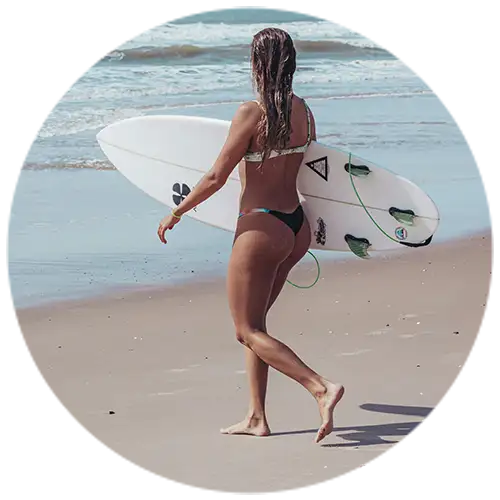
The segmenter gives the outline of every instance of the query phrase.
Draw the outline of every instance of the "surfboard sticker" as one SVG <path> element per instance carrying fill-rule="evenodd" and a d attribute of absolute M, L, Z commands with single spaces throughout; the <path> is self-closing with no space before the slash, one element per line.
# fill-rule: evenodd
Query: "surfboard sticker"
<path fill-rule="evenodd" d="M 326 242 L 326 225 L 324 221 L 320 216 L 317 220 L 318 227 L 314 234 L 316 237 L 316 243 L 325 246 Z"/>
<path fill-rule="evenodd" d="M 404 227 L 400 226 L 395 229 L 395 234 L 398 240 L 403 241 L 407 239 L 408 233 L 406 229 Z"/>
<path fill-rule="evenodd" d="M 173 197 L 172 195 L 173 200 L 176 205 L 179 205 L 191 191 L 188 185 L 185 184 L 175 183 L 172 188 L 173 192 Z"/>
<path fill-rule="evenodd" d="M 314 160 L 310 162 L 306 162 L 306 165 L 310 168 L 322 178 L 326 181 L 328 181 L 329 167 L 328 162 L 328 158 L 329 157 L 325 156 L 318 159 Z"/>

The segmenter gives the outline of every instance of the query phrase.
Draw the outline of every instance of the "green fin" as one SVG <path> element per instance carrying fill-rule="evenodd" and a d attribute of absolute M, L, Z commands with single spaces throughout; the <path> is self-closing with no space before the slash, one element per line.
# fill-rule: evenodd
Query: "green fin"
<path fill-rule="evenodd" d="M 398 222 L 409 225 L 414 225 L 414 220 L 416 216 L 413 210 L 405 210 L 399 209 L 395 207 L 391 207 L 389 210 L 390 215 L 394 217 Z"/>
<path fill-rule="evenodd" d="M 371 244 L 366 238 L 358 238 L 350 234 L 346 234 L 344 238 L 350 249 L 356 256 L 366 259 L 370 258 L 369 253 L 368 255 L 368 250 Z"/>
<path fill-rule="evenodd" d="M 363 165 L 355 165 L 348 163 L 346 163 L 344 169 L 345 167 L 346 172 L 350 173 L 354 176 L 359 177 L 366 177 L 371 171 L 367 166 Z"/>

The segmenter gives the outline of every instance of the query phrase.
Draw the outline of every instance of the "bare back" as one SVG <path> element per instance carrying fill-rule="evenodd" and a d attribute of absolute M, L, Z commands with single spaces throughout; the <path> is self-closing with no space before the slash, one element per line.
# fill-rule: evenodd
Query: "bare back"
<path fill-rule="evenodd" d="M 284 212 L 291 212 L 298 206 L 299 202 L 296 185 L 299 170 L 303 157 L 301 152 L 267 159 L 263 164 L 259 162 L 242 160 L 239 166 L 239 173 L 242 185 L 242 192 L 240 202 L 240 210 L 248 210 L 263 207 Z M 292 103 L 292 115 L 291 119 L 292 131 L 289 144 L 285 147 L 302 146 L 308 139 L 308 123 L 306 106 L 303 100 L 294 95 Z M 250 118 L 255 121 L 255 131 L 263 112 L 258 104 L 254 102 L 254 110 Z M 251 138 L 250 151 L 259 151 L 256 134 Z M 314 119 L 311 112 L 311 137 L 315 140 L 315 128 Z"/>

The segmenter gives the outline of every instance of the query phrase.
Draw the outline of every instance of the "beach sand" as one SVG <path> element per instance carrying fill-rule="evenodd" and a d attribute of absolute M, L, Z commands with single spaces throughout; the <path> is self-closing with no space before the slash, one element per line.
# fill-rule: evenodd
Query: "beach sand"
<path fill-rule="evenodd" d="M 491 235 L 485 234 L 365 261 L 357 260 L 323 263 L 322 278 L 312 290 L 300 290 L 287 286 L 269 316 L 269 332 L 289 345 L 304 361 L 321 374 L 345 385 L 346 393 L 335 413 L 335 431 L 318 445 L 313 442 L 320 420 L 314 399 L 297 383 L 271 369 L 268 396 L 268 417 L 273 435 L 264 438 L 220 435 L 219 429 L 241 420 L 246 414 L 248 391 L 244 369 L 244 349 L 235 339 L 222 281 L 210 281 L 164 289 L 152 288 L 124 294 L 117 292 L 110 296 L 18 310 L 19 322 L 33 356 L 47 382 L 71 413 L 102 442 L 128 459 L 160 475 L 195 486 L 232 491 L 271 491 L 304 486 L 329 479 L 363 465 L 398 443 L 429 414 L 449 388 L 462 367 L 475 340 L 485 308 L 491 271 Z M 309 266 L 294 272 L 294 279 L 306 283 L 312 275 Z"/>

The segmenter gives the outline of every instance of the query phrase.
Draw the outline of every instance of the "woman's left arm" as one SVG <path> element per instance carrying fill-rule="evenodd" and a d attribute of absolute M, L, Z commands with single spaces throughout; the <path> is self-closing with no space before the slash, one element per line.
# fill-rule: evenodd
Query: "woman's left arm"
<path fill-rule="evenodd" d="M 206 200 L 224 186 L 231 173 L 241 160 L 248 149 L 255 130 L 255 110 L 251 103 L 244 103 L 238 109 L 234 115 L 226 141 L 216 161 L 212 167 L 202 178 L 189 194 L 178 206 L 173 213 L 165 217 L 160 223 L 158 233 L 160 240 L 166 244 L 165 233 L 167 229 L 172 229 L 179 220 L 181 216 Z"/>

